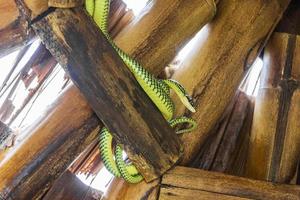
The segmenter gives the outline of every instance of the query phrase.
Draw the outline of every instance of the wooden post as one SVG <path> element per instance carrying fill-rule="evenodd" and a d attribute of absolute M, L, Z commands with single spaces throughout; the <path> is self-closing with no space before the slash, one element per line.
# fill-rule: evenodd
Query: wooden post
<path fill-rule="evenodd" d="M 261 181 L 226 175 L 221 173 L 213 172 L 190 168 L 176 167 L 163 176 L 159 199 L 163 200 L 168 199 L 180 199 L 184 200 L 193 199 L 199 200 L 208 199 L 206 200 L 215 199 L 227 200 L 258 199 L 270 199 L 274 200 L 289 199 L 300 199 L 300 187 L 291 185 L 277 184 Z"/>
<path fill-rule="evenodd" d="M 182 135 L 182 140 L 184 144 L 184 158 L 182 164 L 187 164 L 194 159 L 207 136 L 221 116 L 226 107 L 234 95 L 244 75 L 259 54 L 290 1 L 289 0 L 259 1 L 261 0 L 243 1 L 227 0 L 229 1 L 221 1 L 218 5 L 218 13 L 215 19 L 203 31 L 201 37 L 196 41 L 194 46 L 172 78 L 177 80 L 185 86 L 189 93 L 194 95 L 195 103 L 197 112 L 191 115 L 197 122 L 198 128 L 191 133 Z M 177 99 L 176 106 L 179 116 L 186 112 L 184 107 Z"/>
<path fill-rule="evenodd" d="M 179 139 L 150 99 L 138 84 L 134 77 L 118 55 L 113 49 L 100 30 L 82 8 L 76 8 L 74 9 L 58 9 L 32 25 L 35 30 L 50 51 L 58 61 L 69 73 L 73 81 L 84 95 L 97 115 L 111 132 L 115 139 L 123 146 L 129 157 L 143 176 L 147 182 L 155 179 L 160 176 L 175 164 L 181 155 L 182 150 Z"/>
<path fill-rule="evenodd" d="M 300 72 L 299 68 L 300 62 L 299 58 L 300 54 L 300 36 L 282 33 L 275 33 L 272 37 L 267 46 L 264 53 L 264 65 L 259 92 L 256 98 L 256 102 L 247 164 L 246 175 L 253 178 L 283 183 L 289 183 L 295 175 L 299 159 L 300 149 L 300 126 L 299 122 L 300 114 L 300 87 L 299 83 L 300 79 Z"/>

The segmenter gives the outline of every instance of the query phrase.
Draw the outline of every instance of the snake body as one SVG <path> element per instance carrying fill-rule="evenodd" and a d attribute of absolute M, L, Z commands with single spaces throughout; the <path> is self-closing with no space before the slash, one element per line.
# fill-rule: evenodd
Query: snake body
<path fill-rule="evenodd" d="M 110 4 L 109 0 L 86 0 L 85 5 L 87 12 L 92 16 L 94 20 L 106 37 L 107 39 L 130 70 L 140 85 L 157 107 L 169 123 L 171 127 L 175 127 L 176 125 L 186 123 L 190 124 L 190 127 L 186 129 L 181 129 L 175 133 L 182 133 L 192 131 L 196 126 L 195 120 L 185 117 L 181 117 L 173 119 L 172 120 L 175 109 L 174 104 L 170 97 L 170 89 L 173 89 L 179 97 L 181 101 L 191 112 L 196 112 L 192 105 L 191 100 L 184 87 L 174 80 L 161 80 L 157 79 L 139 64 L 139 63 L 124 52 L 113 42 L 108 33 L 107 25 L 108 21 L 109 5 Z M 120 145 L 116 144 L 113 150 L 113 138 L 108 129 L 105 126 L 100 132 L 100 153 L 105 166 L 114 176 L 124 178 L 127 182 L 134 183 L 140 182 L 143 178 L 139 173 L 133 164 L 127 164 L 123 159 L 123 151 Z"/>

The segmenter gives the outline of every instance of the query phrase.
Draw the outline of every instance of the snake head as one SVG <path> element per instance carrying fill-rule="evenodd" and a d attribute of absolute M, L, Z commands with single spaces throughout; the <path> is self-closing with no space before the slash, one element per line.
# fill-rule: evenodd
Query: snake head
<path fill-rule="evenodd" d="M 192 97 L 186 94 L 185 95 L 184 99 L 182 96 L 180 99 L 183 104 L 184 104 L 187 109 L 194 113 L 195 112 L 196 112 L 195 108 L 194 107 L 194 103 Z"/>

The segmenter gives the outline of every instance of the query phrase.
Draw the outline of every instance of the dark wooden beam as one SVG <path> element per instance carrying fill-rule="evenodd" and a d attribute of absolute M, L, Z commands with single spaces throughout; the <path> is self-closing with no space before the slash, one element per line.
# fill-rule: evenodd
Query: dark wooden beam
<path fill-rule="evenodd" d="M 181 155 L 182 151 L 179 139 L 150 99 L 138 84 L 126 65 L 122 61 L 118 55 L 113 49 L 100 30 L 82 8 L 75 8 L 73 9 L 57 9 L 42 19 L 33 24 L 33 28 L 49 50 L 70 75 L 73 81 L 86 98 L 97 115 L 111 132 L 115 139 L 123 146 L 129 157 L 147 181 L 150 181 L 159 177 L 176 163 Z"/>

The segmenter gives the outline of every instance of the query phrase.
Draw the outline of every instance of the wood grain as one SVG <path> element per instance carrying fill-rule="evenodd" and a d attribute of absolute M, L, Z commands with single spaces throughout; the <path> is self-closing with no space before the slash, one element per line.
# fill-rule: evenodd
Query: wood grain
<path fill-rule="evenodd" d="M 146 6 L 138 17 L 131 23 L 116 37 L 115 41 L 117 45 L 130 55 L 139 61 L 142 65 L 153 73 L 158 74 L 166 67 L 186 43 L 208 22 L 213 18 L 216 12 L 216 6 L 214 0 L 192 0 L 188 1 L 182 0 L 153 0 Z"/>
<path fill-rule="evenodd" d="M 73 9 L 57 9 L 39 21 L 33 24 L 33 28 L 46 46 L 52 54 L 70 75 L 74 83 L 80 90 L 86 98 L 97 115 L 104 123 L 118 143 L 121 144 L 131 160 L 143 176 L 147 182 L 151 181 L 159 177 L 169 169 L 177 162 L 181 155 L 182 150 L 179 139 L 158 110 L 155 105 L 143 90 L 133 76 L 130 71 L 106 39 L 104 35 L 92 20 L 86 13 L 83 8 L 75 8 Z"/>
<path fill-rule="evenodd" d="M 243 178 L 224 174 L 216 172 L 211 172 L 197 169 L 181 167 L 176 167 L 163 176 L 161 185 L 160 198 L 158 199 L 190 199 L 192 194 L 199 194 L 199 196 L 193 195 L 193 199 L 213 199 L 266 199 L 264 200 L 271 199 L 300 199 L 300 187 L 298 186 L 279 184 Z M 187 193 L 190 192 L 190 195 Z"/>
<path fill-rule="evenodd" d="M 84 4 L 84 0 L 48 0 L 48 5 L 49 7 L 66 8 L 78 7 L 83 5 Z"/>
<path fill-rule="evenodd" d="M 28 22 L 24 16 L 19 12 L 16 4 L 14 0 L 0 0 L 0 57 L 4 56 L 10 53 L 26 44 L 30 43 L 33 39 L 33 33 L 28 27 Z"/>
<path fill-rule="evenodd" d="M 75 87 L 69 87 L 45 112 L 44 116 L 29 127 L 26 131 L 29 135 L 21 144 L 9 150 L 6 154 L 4 159 L 0 163 L 0 195 L 5 199 L 39 199 L 51 185 L 51 182 L 55 180 L 82 151 L 98 136 L 98 131 L 97 127 L 99 123 L 98 119 L 92 114 L 91 109 L 86 102 L 84 98 Z M 79 118 L 90 122 L 83 126 L 78 123 Z M 67 119 L 69 123 L 61 123 L 62 119 Z M 76 107 L 68 107 L 73 104 L 76 104 Z"/>
<path fill-rule="evenodd" d="M 172 78 L 177 80 L 184 85 L 188 92 L 193 95 L 195 102 L 197 112 L 191 115 L 197 122 L 198 128 L 191 133 L 181 135 L 185 150 L 184 157 L 182 164 L 185 165 L 192 161 L 215 124 L 220 118 L 226 107 L 234 95 L 243 77 L 262 49 L 290 1 L 291 0 L 259 1 L 261 0 L 243 1 L 227 0 L 229 1 L 221 1 L 218 5 L 218 12 L 214 20 L 202 30 L 202 34 L 196 41 L 190 52 L 185 58 Z M 176 102 L 177 114 L 181 115 L 185 112 L 185 108 L 177 98 Z"/>
<path fill-rule="evenodd" d="M 264 66 L 262 75 L 262 79 L 258 95 L 256 101 L 250 144 L 246 174 L 249 177 L 283 183 L 289 183 L 295 175 L 299 159 L 300 147 L 300 138 L 299 129 L 300 127 L 298 122 L 300 110 L 299 100 L 299 89 L 300 73 L 299 66 L 300 62 L 299 58 L 300 50 L 300 37 L 295 35 L 280 33 L 274 33 L 265 50 L 264 55 Z"/>

